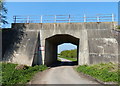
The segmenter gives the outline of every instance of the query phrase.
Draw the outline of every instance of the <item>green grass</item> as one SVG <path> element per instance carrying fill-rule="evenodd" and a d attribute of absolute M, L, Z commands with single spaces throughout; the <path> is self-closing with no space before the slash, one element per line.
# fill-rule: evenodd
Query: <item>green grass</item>
<path fill-rule="evenodd" d="M 116 27 L 118 28 L 116 29 L 120 29 L 120 25 Z"/>
<path fill-rule="evenodd" d="M 110 62 L 111 63 L 104 63 L 104 64 L 102 63 L 100 64 L 87 66 L 87 65 L 78 66 L 76 69 L 78 72 L 84 72 L 82 73 L 87 74 L 95 78 L 105 82 L 120 82 L 119 76 L 120 72 L 120 70 L 118 70 L 118 65 L 116 64 L 114 64 Z"/>
<path fill-rule="evenodd" d="M 60 56 L 60 58 L 62 58 L 72 61 L 77 61 L 77 59 L 76 58 L 64 57 Z"/>
<path fill-rule="evenodd" d="M 15 68 L 17 64 L 6 63 L 2 63 L 2 83 L 3 85 L 14 84 L 24 84 L 30 81 L 34 74 L 39 71 L 43 71 L 43 70 L 47 69 L 47 67 L 43 65 L 39 66 L 30 67 L 30 65 L 27 69 L 23 70 L 16 70 Z"/>

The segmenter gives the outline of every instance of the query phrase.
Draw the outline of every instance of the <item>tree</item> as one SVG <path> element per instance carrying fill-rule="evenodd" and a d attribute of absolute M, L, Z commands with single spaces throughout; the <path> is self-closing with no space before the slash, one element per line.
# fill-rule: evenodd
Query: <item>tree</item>
<path fill-rule="evenodd" d="M 66 57 L 73 58 L 77 58 L 77 49 L 72 49 L 74 50 L 67 50 L 61 51 L 61 53 L 57 56 L 62 57 Z"/>
<path fill-rule="evenodd" d="M 5 24 L 9 24 L 8 23 L 6 20 L 7 8 L 6 10 L 5 4 L 3 0 L 0 0 L 0 23 L 1 25 L 0 26 Z"/>

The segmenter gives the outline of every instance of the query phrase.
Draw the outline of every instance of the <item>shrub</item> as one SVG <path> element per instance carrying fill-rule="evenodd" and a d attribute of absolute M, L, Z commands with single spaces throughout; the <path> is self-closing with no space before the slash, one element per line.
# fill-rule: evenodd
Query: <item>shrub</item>
<path fill-rule="evenodd" d="M 59 55 L 58 53 L 58 57 L 64 58 L 68 59 L 66 58 L 72 58 L 77 59 L 77 49 L 72 49 L 74 50 L 66 50 L 62 51 Z"/>

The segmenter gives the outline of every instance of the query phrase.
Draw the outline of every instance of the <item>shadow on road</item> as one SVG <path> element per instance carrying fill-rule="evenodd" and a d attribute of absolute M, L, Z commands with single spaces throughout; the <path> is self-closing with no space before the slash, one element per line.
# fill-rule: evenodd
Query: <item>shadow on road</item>
<path fill-rule="evenodd" d="M 53 67 L 64 66 L 73 66 L 78 65 L 78 62 L 76 61 L 71 62 L 63 61 L 57 61 L 57 62 L 49 66 L 49 67 Z"/>

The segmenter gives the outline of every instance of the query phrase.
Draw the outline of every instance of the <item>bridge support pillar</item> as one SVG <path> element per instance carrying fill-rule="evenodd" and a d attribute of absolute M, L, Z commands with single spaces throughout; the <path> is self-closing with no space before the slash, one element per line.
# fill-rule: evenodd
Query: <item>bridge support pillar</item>
<path fill-rule="evenodd" d="M 78 65 L 90 64 L 89 63 L 89 55 L 88 42 L 87 30 L 81 30 L 81 35 L 79 45 L 80 46 L 79 49 L 79 56 L 78 59 L 79 57 L 78 61 Z"/>

